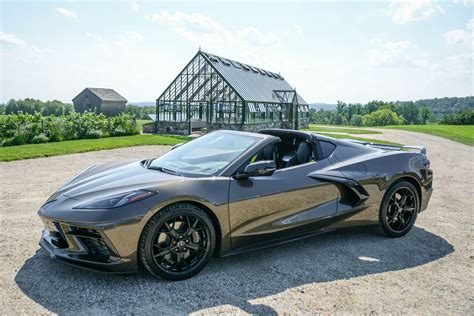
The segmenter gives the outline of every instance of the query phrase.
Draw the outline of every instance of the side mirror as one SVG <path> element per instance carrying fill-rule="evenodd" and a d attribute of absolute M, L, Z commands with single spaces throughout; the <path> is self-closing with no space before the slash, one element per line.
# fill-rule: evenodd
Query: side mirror
<path fill-rule="evenodd" d="M 244 172 L 243 174 L 237 174 L 233 177 L 239 179 L 248 179 L 249 177 L 260 176 L 269 176 L 273 174 L 276 169 L 276 164 L 274 160 L 269 160 L 265 161 L 261 161 L 253 163 L 250 164 L 245 167 Z"/>
<path fill-rule="evenodd" d="M 173 150 L 185 144 L 183 143 L 179 143 L 174 145 L 173 145 L 170 150 Z"/>

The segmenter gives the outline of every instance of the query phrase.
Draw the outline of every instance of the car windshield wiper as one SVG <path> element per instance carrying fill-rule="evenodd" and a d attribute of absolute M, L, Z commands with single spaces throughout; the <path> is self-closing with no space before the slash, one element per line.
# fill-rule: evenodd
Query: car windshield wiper
<path fill-rule="evenodd" d="M 174 175 L 180 176 L 180 174 L 173 170 L 162 167 L 152 166 L 148 166 L 148 169 L 154 170 L 158 170 L 158 171 Z"/>

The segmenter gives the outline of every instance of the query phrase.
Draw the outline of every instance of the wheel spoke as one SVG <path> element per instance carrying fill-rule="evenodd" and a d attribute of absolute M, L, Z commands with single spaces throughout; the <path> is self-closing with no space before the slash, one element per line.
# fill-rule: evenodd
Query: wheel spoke
<path fill-rule="evenodd" d="M 400 224 L 402 227 L 402 229 L 405 224 L 405 220 L 404 217 L 402 213 L 400 213 L 399 217 L 398 215 L 398 220 L 400 223 Z"/>
<path fill-rule="evenodd" d="M 393 223 L 396 218 L 397 218 L 397 214 L 396 214 L 392 216 L 386 221 L 390 224 Z"/>
<path fill-rule="evenodd" d="M 403 207 L 403 205 L 404 207 L 408 196 L 406 192 L 405 194 L 402 195 L 402 198 L 399 204 L 399 206 Z"/>
<path fill-rule="evenodd" d="M 207 249 L 203 247 L 199 244 L 190 243 L 189 245 L 188 243 L 188 247 L 189 249 L 194 251 L 198 253 L 201 251 L 206 251 Z"/>
<path fill-rule="evenodd" d="M 168 232 L 174 240 L 175 238 L 175 240 L 179 239 L 179 235 L 174 227 L 176 221 L 173 222 L 173 227 L 172 227 L 166 222 L 165 221 L 165 226 L 168 230 L 167 234 Z"/>
<path fill-rule="evenodd" d="M 174 246 L 172 247 L 170 247 L 160 252 L 159 253 L 154 255 L 155 258 L 167 255 L 168 254 L 175 250 L 178 247 Z"/>

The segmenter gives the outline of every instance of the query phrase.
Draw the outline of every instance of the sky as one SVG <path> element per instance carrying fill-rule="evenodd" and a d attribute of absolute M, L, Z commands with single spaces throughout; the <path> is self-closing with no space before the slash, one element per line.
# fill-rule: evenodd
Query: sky
<path fill-rule="evenodd" d="M 474 46 L 474 0 L 350 1 L 255 1 L 251 2 L 211 1 L 122 2 L 112 1 L 0 1 L 0 71 L 1 75 L 0 102 L 29 97 L 44 100 L 54 99 L 69 102 L 86 87 L 113 88 L 131 102 L 155 100 L 196 53 L 200 48 L 205 51 L 279 73 L 309 102 L 335 103 L 339 100 L 364 103 L 373 100 L 412 100 L 450 96 L 466 96 L 474 94 L 473 72 Z"/>

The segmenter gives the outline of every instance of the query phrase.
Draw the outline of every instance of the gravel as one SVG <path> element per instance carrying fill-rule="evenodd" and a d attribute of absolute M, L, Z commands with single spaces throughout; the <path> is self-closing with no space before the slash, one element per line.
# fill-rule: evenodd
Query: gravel
<path fill-rule="evenodd" d="M 412 232 L 400 239 L 386 239 L 367 229 L 354 229 L 336 232 L 263 250 L 211 261 L 208 267 L 196 277 L 180 282 L 168 282 L 155 279 L 144 272 L 128 275 L 108 275 L 85 271 L 52 261 L 38 246 L 42 225 L 36 213 L 42 202 L 68 178 L 90 165 L 122 158 L 155 156 L 167 151 L 168 147 L 158 146 L 136 147 L 47 158 L 0 163 L 0 222 L 0 290 L 1 314 L 47 313 L 70 314 L 119 314 L 256 313 L 262 314 L 301 313 L 363 313 L 474 314 L 473 247 L 473 167 L 474 148 L 434 136 L 395 130 L 383 130 L 384 134 L 369 136 L 407 144 L 426 144 L 435 174 L 434 192 L 428 209 L 420 215 Z"/>

